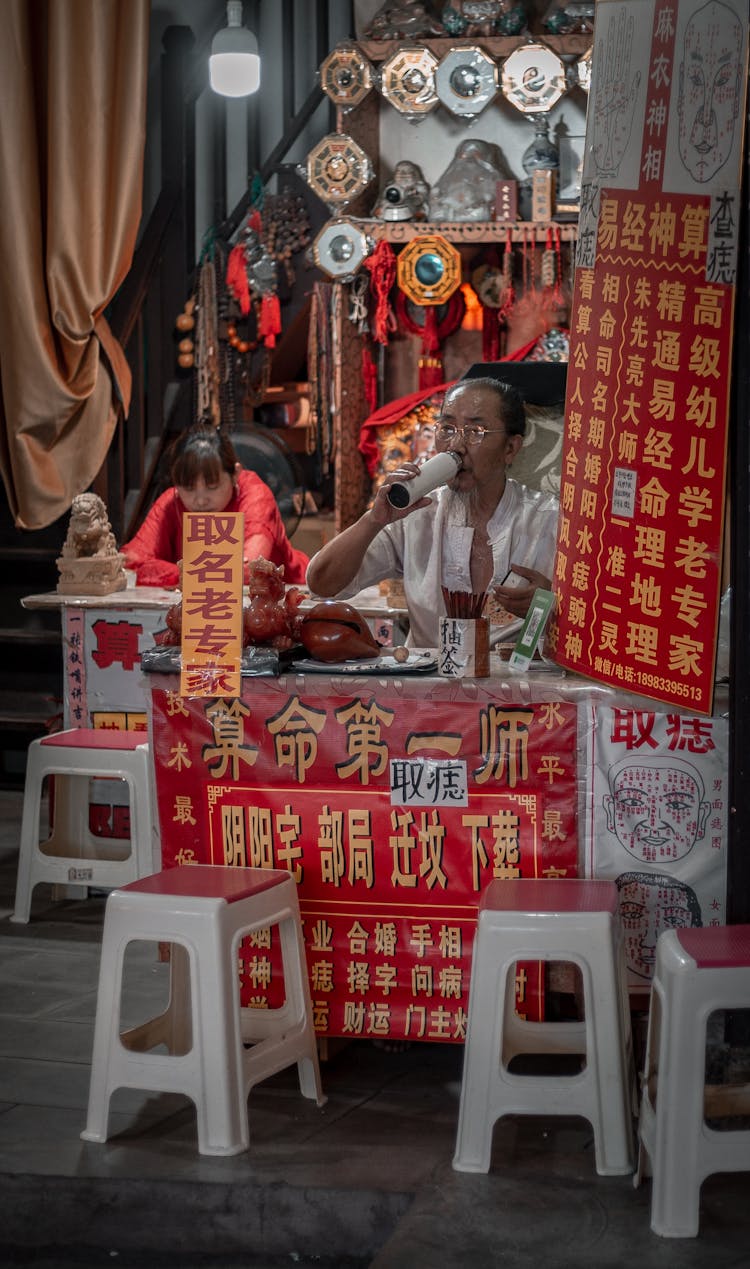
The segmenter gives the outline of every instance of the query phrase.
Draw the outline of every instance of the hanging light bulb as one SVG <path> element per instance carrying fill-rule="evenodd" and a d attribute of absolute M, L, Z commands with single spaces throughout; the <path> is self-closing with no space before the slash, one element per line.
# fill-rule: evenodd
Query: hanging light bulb
<path fill-rule="evenodd" d="M 249 95 L 257 91 L 260 85 L 260 60 L 257 41 L 254 35 L 242 25 L 242 14 L 243 6 L 241 0 L 227 0 L 227 25 L 214 36 L 209 63 L 210 86 L 216 92 L 227 97 L 240 97 Z"/>

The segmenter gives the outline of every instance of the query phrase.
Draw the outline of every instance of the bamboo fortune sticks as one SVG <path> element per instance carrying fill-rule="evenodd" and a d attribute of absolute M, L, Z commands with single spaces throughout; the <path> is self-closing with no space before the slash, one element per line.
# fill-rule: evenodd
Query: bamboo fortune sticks
<path fill-rule="evenodd" d="M 482 615 L 486 598 L 486 592 L 477 593 L 449 591 L 446 587 L 441 587 L 447 615 L 453 618 L 471 620 L 479 619 Z"/>

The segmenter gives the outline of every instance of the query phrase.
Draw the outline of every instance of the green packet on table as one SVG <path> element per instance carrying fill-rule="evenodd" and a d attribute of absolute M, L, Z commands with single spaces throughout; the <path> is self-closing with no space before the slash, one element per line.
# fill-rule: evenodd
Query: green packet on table
<path fill-rule="evenodd" d="M 554 595 L 550 590 L 536 589 L 525 619 L 508 662 L 509 669 L 524 671 L 528 669 L 541 639 L 554 604 Z"/>

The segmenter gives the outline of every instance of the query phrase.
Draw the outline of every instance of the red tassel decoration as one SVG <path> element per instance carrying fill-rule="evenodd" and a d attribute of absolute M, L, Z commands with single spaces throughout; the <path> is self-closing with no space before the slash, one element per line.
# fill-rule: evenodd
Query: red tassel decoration
<path fill-rule="evenodd" d="M 419 335 L 422 340 L 418 371 L 418 382 L 420 390 L 442 385 L 444 372 L 440 349 L 442 341 L 459 329 L 466 311 L 466 304 L 462 290 L 460 286 L 452 295 L 445 306 L 442 320 L 438 319 L 439 306 L 419 306 L 425 316 L 423 327 L 410 316 L 407 299 L 399 289 L 396 294 L 396 310 L 401 326 L 411 334 Z"/>
<path fill-rule="evenodd" d="M 554 314 L 563 306 L 561 250 L 559 225 L 547 228 L 545 251 L 542 258 L 541 277 L 543 292 L 543 308 Z"/>
<path fill-rule="evenodd" d="M 226 273 L 226 284 L 228 289 L 238 302 L 242 316 L 247 316 L 250 310 L 250 294 L 245 262 L 244 246 L 238 245 L 233 248 L 228 257 Z"/>
<path fill-rule="evenodd" d="M 502 269 L 503 273 L 503 287 L 500 306 L 498 312 L 498 323 L 505 323 L 515 304 L 515 292 L 513 280 L 513 247 L 511 230 L 507 227 Z"/>
<path fill-rule="evenodd" d="M 495 362 L 500 360 L 500 326 L 498 316 L 498 309 L 482 305 L 482 362 Z"/>
<path fill-rule="evenodd" d="M 377 370 L 369 345 L 365 340 L 362 347 L 362 370 L 365 398 L 371 414 L 377 407 Z"/>
<path fill-rule="evenodd" d="M 422 355 L 434 357 L 440 350 L 440 344 L 438 332 L 438 327 L 437 312 L 435 306 L 425 306 L 425 317 L 422 341 Z"/>
<path fill-rule="evenodd" d="M 436 386 L 444 381 L 444 372 L 442 360 L 440 354 L 440 341 L 438 331 L 438 320 L 435 306 L 426 306 L 421 355 L 419 361 L 418 387 L 421 389 Z"/>
<path fill-rule="evenodd" d="M 371 286 L 376 298 L 375 310 L 373 316 L 372 336 L 375 341 L 384 345 L 388 343 L 389 334 L 395 327 L 395 319 L 389 305 L 389 293 L 395 282 L 397 269 L 395 253 L 387 241 L 381 239 L 374 251 L 364 262 L 364 266 L 371 274 Z"/>
<path fill-rule="evenodd" d="M 269 294 L 262 297 L 258 327 L 258 337 L 263 340 L 265 347 L 270 348 L 275 347 L 276 337 L 281 331 L 280 305 L 277 294 Z"/>

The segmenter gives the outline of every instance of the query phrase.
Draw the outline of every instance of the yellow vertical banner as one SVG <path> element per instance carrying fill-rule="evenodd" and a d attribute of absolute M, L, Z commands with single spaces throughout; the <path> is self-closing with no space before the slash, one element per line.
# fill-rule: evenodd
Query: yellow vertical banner
<path fill-rule="evenodd" d="M 189 697 L 239 697 L 241 692 L 241 669 L 243 622 L 243 564 L 244 518 L 243 513 L 189 513 L 184 516 L 183 534 L 182 584 L 181 695 Z"/>

